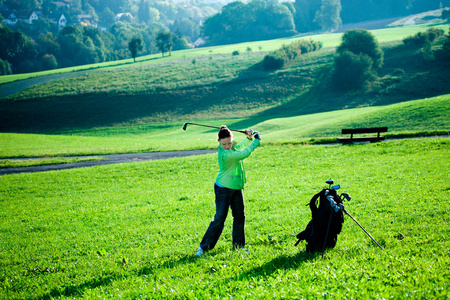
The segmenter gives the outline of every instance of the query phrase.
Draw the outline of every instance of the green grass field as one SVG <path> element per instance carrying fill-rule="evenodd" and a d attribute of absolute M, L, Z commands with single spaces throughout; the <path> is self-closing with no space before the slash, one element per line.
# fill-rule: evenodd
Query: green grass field
<path fill-rule="evenodd" d="M 198 259 L 193 255 L 214 213 L 213 184 L 217 169 L 216 154 L 194 157 L 30 174 L 0 176 L 0 259 L 0 299 L 89 299 L 93 298 L 114 299 L 160 298 L 171 299 L 235 298 L 240 299 L 332 299 L 444 299 L 450 294 L 449 279 L 450 262 L 449 217 L 447 211 L 450 187 L 448 181 L 450 149 L 447 138 L 430 138 L 345 146 L 268 146 L 257 149 L 246 161 L 248 183 L 244 193 L 246 201 L 246 234 L 248 251 L 233 251 L 231 245 L 231 214 L 217 247 Z M 348 216 L 335 248 L 326 252 L 324 256 L 306 254 L 304 242 L 294 248 L 295 235 L 305 227 L 310 218 L 309 208 L 305 205 L 314 194 L 327 185 L 323 182 L 329 178 L 342 185 L 341 192 L 349 192 L 353 199 L 345 207 L 385 249 L 380 250 Z"/>
<path fill-rule="evenodd" d="M 187 131 L 181 130 L 185 121 L 215 126 L 225 124 L 234 129 L 252 128 L 262 133 L 262 145 L 245 162 L 248 182 L 245 189 L 247 250 L 231 250 L 231 213 L 217 247 L 200 258 L 193 255 L 214 213 L 213 183 L 217 172 L 217 154 L 66 170 L 0 176 L 0 299 L 283 299 L 449 299 L 450 243 L 448 205 L 450 199 L 449 168 L 449 138 L 437 136 L 449 134 L 450 96 L 447 61 L 441 56 L 425 64 L 415 50 L 399 47 L 399 40 L 435 25 L 448 30 L 448 25 L 440 23 L 398 27 L 372 31 L 385 50 L 385 63 L 377 86 L 372 91 L 340 93 L 329 82 L 334 48 L 339 44 L 340 34 L 327 34 L 172 52 L 172 57 L 142 56 L 135 65 L 130 60 L 45 72 L 52 73 L 91 70 L 81 75 L 42 84 L 0 100 L 0 167 L 28 166 L 73 161 L 68 156 L 217 148 L 217 131 L 189 125 Z M 354 198 L 345 204 L 347 209 L 385 248 L 380 250 L 348 216 L 336 246 L 323 256 L 304 253 L 305 244 L 294 247 L 295 235 L 304 229 L 311 217 L 307 202 L 324 187 L 330 177 Z M 298 38 L 321 40 L 325 49 L 304 56 L 287 68 L 274 72 L 264 72 L 258 65 L 264 54 Z M 314 144 L 335 142 L 342 128 L 388 126 L 385 142 L 370 144 Z M 0 84 L 45 74 L 44 73 L 0 76 Z M 435 136 L 430 138 L 395 140 L 404 137 Z M 230 55 L 236 49 L 242 53 L 237 58 Z M 11 158 L 30 158 L 19 163 Z"/>

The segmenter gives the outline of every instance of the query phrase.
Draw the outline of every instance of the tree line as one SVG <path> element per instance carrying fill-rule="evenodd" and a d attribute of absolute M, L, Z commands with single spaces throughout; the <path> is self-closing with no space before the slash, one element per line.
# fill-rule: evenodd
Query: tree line
<path fill-rule="evenodd" d="M 215 13 L 223 6 L 218 3 L 208 3 L 201 0 L 188 0 L 176 3 L 159 0 L 71 0 L 69 5 L 57 6 L 56 1 L 50 0 L 0 0 L 0 5 L 8 8 L 17 14 L 23 11 L 38 10 L 43 13 L 38 20 L 34 20 L 32 25 L 20 20 L 13 27 L 7 26 L 4 21 L 9 15 L 0 15 L 0 58 L 2 66 L 0 75 L 15 73 L 31 72 L 86 64 L 97 63 L 135 57 L 138 53 L 144 55 L 189 48 L 189 44 L 196 40 L 200 34 L 200 24 L 206 17 Z M 57 23 L 49 17 L 57 13 L 62 14 L 67 18 L 67 26 L 59 30 Z M 89 15 L 91 26 L 79 23 L 79 15 Z M 134 49 L 136 41 L 129 45 L 133 41 L 140 40 L 140 46 Z M 117 19 L 120 12 L 132 12 L 123 14 Z"/>
<path fill-rule="evenodd" d="M 342 23 L 348 23 L 371 19 L 381 19 L 438 8 L 450 0 L 372 0 L 365 1 L 347 0 L 302 0 L 279 2 L 275 0 L 251 0 L 246 3 L 239 1 L 234 1 L 223 6 L 201 0 L 188 0 L 176 3 L 160 0 L 71 0 L 69 6 L 59 6 L 52 0 L 43 0 L 39 3 L 35 0 L 0 0 L 0 4 L 6 5 L 13 9 L 41 9 L 44 16 L 55 12 L 64 13 L 69 25 L 59 30 L 51 19 L 44 17 L 34 21 L 32 26 L 19 21 L 12 29 L 4 24 L 4 16 L 0 16 L 0 58 L 2 62 L 1 74 L 29 72 L 116 60 L 161 52 L 165 53 L 174 50 L 185 49 L 200 36 L 204 36 L 207 46 L 277 38 L 318 30 L 331 30 L 339 28 Z M 80 14 L 89 14 L 97 26 L 81 26 L 77 19 Z M 116 21 L 118 12 L 133 12 L 123 15 Z"/>
<path fill-rule="evenodd" d="M 295 8 L 295 13 L 294 17 L 295 21 L 296 31 L 304 33 L 319 30 L 331 30 L 339 28 L 343 24 L 355 23 L 372 20 L 379 20 L 409 15 L 431 10 L 436 10 L 441 8 L 450 7 L 450 0 L 367 0 L 363 1 L 357 0 L 323 0 L 319 1 L 309 0 L 295 0 L 294 6 Z"/>

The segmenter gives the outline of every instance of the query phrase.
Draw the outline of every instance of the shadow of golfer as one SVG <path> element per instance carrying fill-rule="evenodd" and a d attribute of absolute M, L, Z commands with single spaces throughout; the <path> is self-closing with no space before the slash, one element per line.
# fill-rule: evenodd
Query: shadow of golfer
<path fill-rule="evenodd" d="M 291 256 L 285 255 L 279 256 L 261 266 L 257 266 L 242 274 L 241 273 L 242 278 L 249 278 L 253 277 L 260 276 L 264 277 L 269 276 L 276 271 L 282 269 L 280 270 L 298 269 L 304 263 L 315 258 L 320 254 L 315 253 L 311 253 L 303 251 Z"/>

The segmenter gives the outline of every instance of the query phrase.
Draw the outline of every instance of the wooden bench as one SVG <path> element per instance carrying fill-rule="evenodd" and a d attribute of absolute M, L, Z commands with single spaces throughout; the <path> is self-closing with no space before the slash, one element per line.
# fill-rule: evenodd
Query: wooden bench
<path fill-rule="evenodd" d="M 346 129 L 342 129 L 342 134 L 351 134 L 350 138 L 337 138 L 338 142 L 345 143 L 359 142 L 362 141 L 377 142 L 385 139 L 385 137 L 380 135 L 381 132 L 386 132 L 388 131 L 388 127 L 377 127 L 373 128 L 366 128 Z M 352 135 L 357 134 L 365 134 L 367 133 L 377 133 L 377 136 L 371 136 L 355 137 Z"/>

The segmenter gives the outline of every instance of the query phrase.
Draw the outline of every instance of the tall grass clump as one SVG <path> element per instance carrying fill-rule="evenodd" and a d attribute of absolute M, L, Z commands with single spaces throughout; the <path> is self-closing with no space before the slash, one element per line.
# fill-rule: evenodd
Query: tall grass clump
<path fill-rule="evenodd" d="M 311 40 L 298 40 L 289 44 L 284 44 L 277 50 L 272 53 L 265 56 L 263 60 L 263 65 L 264 69 L 269 70 L 275 70 L 279 69 L 288 65 L 298 57 L 303 54 L 304 54 L 322 49 L 322 43 Z"/>

